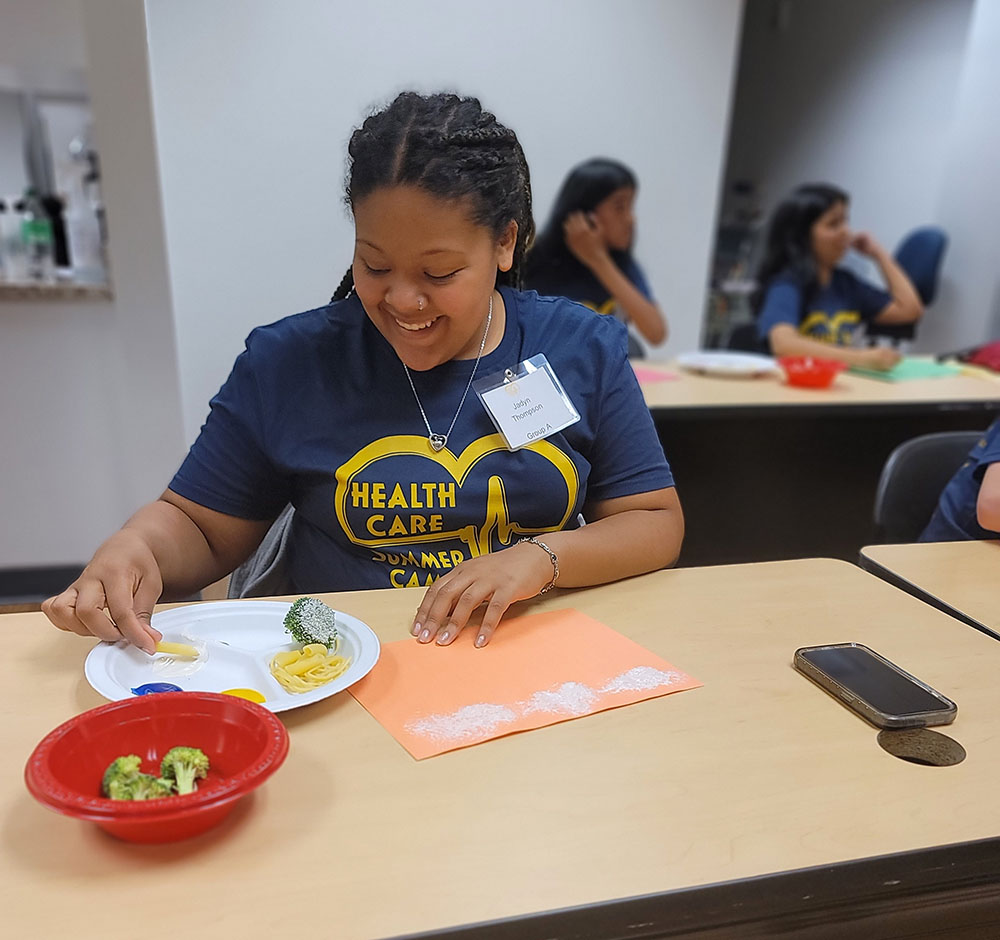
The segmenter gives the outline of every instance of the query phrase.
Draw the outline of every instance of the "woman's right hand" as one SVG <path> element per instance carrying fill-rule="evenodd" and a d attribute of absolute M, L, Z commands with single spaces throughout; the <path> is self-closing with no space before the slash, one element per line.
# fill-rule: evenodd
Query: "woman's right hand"
<path fill-rule="evenodd" d="M 589 216 L 580 210 L 567 215 L 563 225 L 564 236 L 567 247 L 582 264 L 592 269 L 610 257 L 599 223 L 593 216 Z"/>
<path fill-rule="evenodd" d="M 46 600 L 42 605 L 42 610 L 51 622 L 61 630 L 112 642 L 124 640 L 150 654 L 155 653 L 155 645 L 163 637 L 150 623 L 153 608 L 162 593 L 162 581 L 158 565 L 152 551 L 138 534 L 126 528 L 118 532 L 102 544 L 78 579 L 61 593 Z"/>
<path fill-rule="evenodd" d="M 858 365 L 864 368 L 887 371 L 893 368 L 902 358 L 902 354 L 893 348 L 877 347 L 863 350 L 860 353 Z"/>

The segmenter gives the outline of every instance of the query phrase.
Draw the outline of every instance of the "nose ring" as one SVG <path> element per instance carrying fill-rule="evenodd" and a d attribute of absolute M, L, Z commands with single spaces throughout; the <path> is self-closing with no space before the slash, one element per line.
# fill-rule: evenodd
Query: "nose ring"
<path fill-rule="evenodd" d="M 422 297 L 418 297 L 417 301 L 417 305 L 418 311 L 422 311 L 424 307 L 424 301 Z"/>

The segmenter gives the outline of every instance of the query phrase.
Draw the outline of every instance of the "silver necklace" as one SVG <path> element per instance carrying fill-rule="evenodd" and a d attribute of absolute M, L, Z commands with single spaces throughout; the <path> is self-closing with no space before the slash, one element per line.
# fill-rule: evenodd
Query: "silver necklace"
<path fill-rule="evenodd" d="M 493 302 L 492 292 L 489 301 L 489 306 L 485 329 L 473 369 L 463 395 L 447 432 L 443 435 L 433 432 L 412 379 L 409 369 L 404 362 L 402 363 L 412 391 L 426 427 L 431 448 L 436 452 L 440 451 L 446 446 L 448 439 L 454 428 L 475 376 L 479 362 L 482 357 L 492 318 Z"/>

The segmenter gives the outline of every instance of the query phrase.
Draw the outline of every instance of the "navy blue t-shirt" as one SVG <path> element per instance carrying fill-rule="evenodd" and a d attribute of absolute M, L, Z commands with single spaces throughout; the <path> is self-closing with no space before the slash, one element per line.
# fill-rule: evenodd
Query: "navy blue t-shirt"
<path fill-rule="evenodd" d="M 839 268 L 833 271 L 830 282 L 813 292 L 806 304 L 803 299 L 803 288 L 790 273 L 778 274 L 768 286 L 757 319 L 758 336 L 763 341 L 767 341 L 771 329 L 780 324 L 792 324 L 803 336 L 837 345 L 850 345 L 853 334 L 864 323 L 871 322 L 893 300 L 888 293 L 861 280 L 848 270 Z"/>
<path fill-rule="evenodd" d="M 628 322 L 613 296 L 590 270 L 575 258 L 568 258 L 533 274 L 527 279 L 526 286 L 544 296 L 559 296 L 578 302 L 603 315 L 610 314 Z M 619 252 L 613 252 L 612 257 L 619 269 L 646 299 L 653 301 L 652 291 L 642 269 L 632 256 Z M 643 355 L 642 346 L 629 334 L 629 355 Z"/>
<path fill-rule="evenodd" d="M 296 507 L 289 543 L 289 568 L 295 593 L 427 585 L 464 559 L 508 547 L 521 536 L 574 527 L 585 501 L 615 498 L 673 486 L 673 479 L 634 374 L 626 359 L 626 332 L 621 323 L 567 301 L 502 288 L 507 322 L 498 348 L 481 359 L 477 378 L 497 372 L 544 352 L 582 419 L 548 439 L 509 452 L 474 391 L 470 392 L 444 450 L 432 451 L 421 414 L 398 356 L 371 323 L 356 296 L 253 330 L 225 385 L 212 401 L 210 416 L 169 488 L 210 509 L 248 519 L 272 519 L 290 502 Z M 474 360 L 457 360 L 411 375 L 433 430 L 445 434 L 473 369 Z"/>
<path fill-rule="evenodd" d="M 1000 460 L 1000 419 L 997 419 L 972 449 L 966 460 L 944 489 L 931 520 L 919 538 L 920 542 L 932 542 L 993 539 L 998 537 L 998 533 L 987 530 L 979 525 L 977 517 L 977 502 L 983 478 L 988 467 Z"/>

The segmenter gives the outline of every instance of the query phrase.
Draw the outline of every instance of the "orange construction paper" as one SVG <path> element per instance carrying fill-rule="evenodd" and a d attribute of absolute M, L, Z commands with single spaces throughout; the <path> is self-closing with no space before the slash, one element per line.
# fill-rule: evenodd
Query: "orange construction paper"
<path fill-rule="evenodd" d="M 348 690 L 417 760 L 513 733 L 529 730 L 702 685 L 666 661 L 603 624 L 572 608 L 506 619 L 487 646 L 478 650 L 474 645 L 476 630 L 468 628 L 448 647 L 419 643 L 413 638 L 385 644 L 375 669 Z"/>

